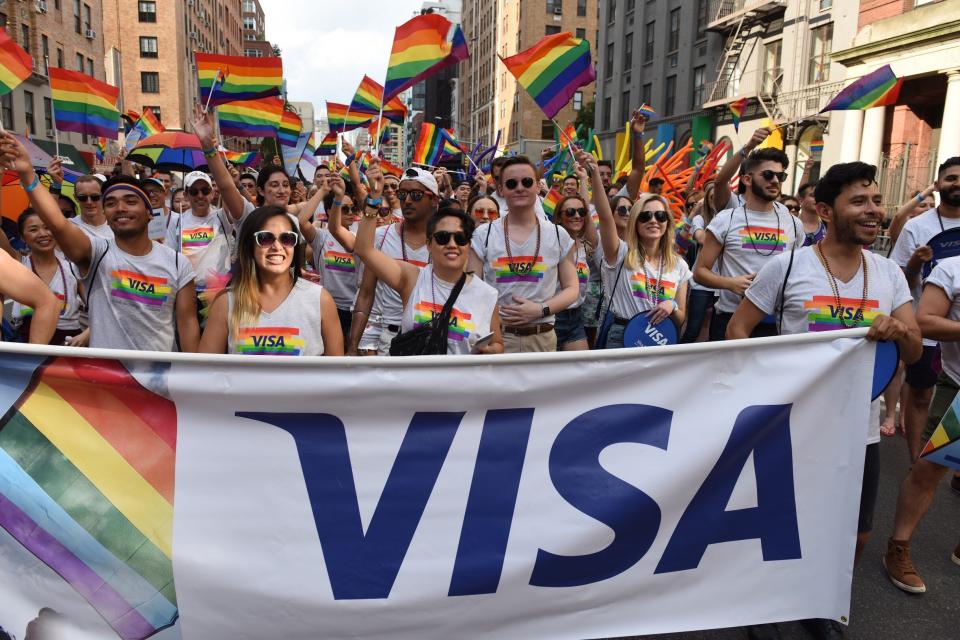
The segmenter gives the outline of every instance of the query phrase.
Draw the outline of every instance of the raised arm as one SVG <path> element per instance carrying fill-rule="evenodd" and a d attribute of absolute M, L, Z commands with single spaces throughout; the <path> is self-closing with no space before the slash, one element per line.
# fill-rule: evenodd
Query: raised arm
<path fill-rule="evenodd" d="M 39 182 L 28 153 L 22 144 L 10 132 L 4 132 L 0 144 L 0 164 L 16 171 L 19 175 L 21 183 L 28 192 L 31 205 L 53 234 L 61 250 L 68 259 L 76 264 L 83 274 L 90 265 L 91 245 L 89 237 L 78 227 L 68 222 L 60 210 L 56 200 Z"/>
<path fill-rule="evenodd" d="M 635 110 L 631 118 L 631 128 L 632 132 L 631 141 L 631 155 L 632 167 L 626 183 L 628 195 L 633 202 L 637 199 L 645 170 L 646 157 L 645 156 L 645 148 L 643 142 L 643 134 L 645 129 L 646 117 L 641 114 L 639 110 Z"/>
<path fill-rule="evenodd" d="M 603 248 L 605 258 L 608 264 L 612 264 L 616 261 L 619 251 L 619 239 L 609 200 L 604 192 L 599 166 L 588 153 L 578 149 L 577 154 L 578 160 L 587 167 L 590 173 L 593 192 L 593 203 L 596 208 L 600 222 L 599 239 Z M 591 228 L 593 221 L 589 221 Z"/>
<path fill-rule="evenodd" d="M 899 208 L 892 218 L 889 226 L 888 233 L 890 240 L 890 247 L 894 246 L 904 226 L 909 219 L 911 214 L 924 199 L 931 196 L 936 189 L 935 184 L 930 186 L 922 192 L 916 196 L 911 198 Z"/>
<path fill-rule="evenodd" d="M 731 159 L 726 162 L 719 170 L 714 182 L 714 205 L 717 212 L 727 208 L 731 193 L 729 186 L 730 180 L 737 174 L 744 159 L 760 144 L 770 135 L 771 131 L 764 126 L 756 130 L 750 139 L 738 153 L 734 153 Z"/>
<path fill-rule="evenodd" d="M 60 309 L 59 301 L 49 288 L 33 273 L 18 261 L 0 251 L 0 293 L 34 309 L 30 327 L 29 342 L 33 344 L 49 344 L 56 329 Z"/>
<path fill-rule="evenodd" d="M 194 117 L 191 124 L 200 141 L 202 149 L 208 163 L 209 170 L 220 191 L 222 206 L 234 221 L 239 221 L 243 216 L 244 209 L 247 201 L 241 193 L 229 172 L 221 155 L 217 150 L 218 143 L 210 114 L 204 113 L 198 104 L 195 108 Z"/>
<path fill-rule="evenodd" d="M 300 230 L 308 244 L 312 244 L 317 232 L 317 230 L 313 223 L 313 215 L 316 208 L 311 211 L 306 208 L 302 208 L 297 215 Z M 320 187 L 313 186 L 314 195 L 319 194 L 321 202 L 330 191 L 327 181 L 323 181 Z"/>
<path fill-rule="evenodd" d="M 356 236 L 348 229 L 343 226 L 342 221 L 342 200 L 345 194 L 345 183 L 340 175 L 330 177 L 330 182 L 334 195 L 334 201 L 330 211 L 328 213 L 327 228 L 330 233 L 344 249 L 350 252 L 354 252 L 355 248 Z M 360 200 L 365 202 L 365 196 Z"/>

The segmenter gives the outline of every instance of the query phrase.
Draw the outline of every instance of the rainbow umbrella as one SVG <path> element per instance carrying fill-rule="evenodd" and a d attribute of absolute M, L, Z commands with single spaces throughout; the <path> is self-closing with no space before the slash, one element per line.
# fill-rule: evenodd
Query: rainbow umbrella
<path fill-rule="evenodd" d="M 167 131 L 145 138 L 136 145 L 127 157 L 129 161 L 147 166 L 157 170 L 169 170 L 189 172 L 196 170 L 208 170 L 207 161 L 202 152 L 201 143 L 196 135 L 177 130 L 167 130 Z"/>

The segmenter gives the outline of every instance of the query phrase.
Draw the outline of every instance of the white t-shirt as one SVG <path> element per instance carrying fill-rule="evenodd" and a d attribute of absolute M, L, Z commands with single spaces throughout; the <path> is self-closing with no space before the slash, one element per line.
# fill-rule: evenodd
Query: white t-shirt
<path fill-rule="evenodd" d="M 617 260 L 613 265 L 604 260 L 602 265 L 603 279 L 605 290 L 611 293 L 610 309 L 616 317 L 628 320 L 639 313 L 653 309 L 659 301 L 674 300 L 681 285 L 691 277 L 691 271 L 685 261 L 679 256 L 674 256 L 675 263 L 672 269 L 661 270 L 660 262 L 643 264 L 637 269 L 630 269 L 624 262 L 628 248 L 626 243 L 620 239 Z"/>
<path fill-rule="evenodd" d="M 780 292 L 786 276 L 787 281 L 784 293 L 782 334 L 793 334 L 835 330 L 871 325 L 877 315 L 887 315 L 912 299 L 905 277 L 899 267 L 891 260 L 865 250 L 868 286 L 867 298 L 862 311 L 858 313 L 862 302 L 864 277 L 862 267 L 849 282 L 837 281 L 840 305 L 836 302 L 827 272 L 817 255 L 814 246 L 796 250 L 792 267 L 789 267 L 790 253 L 780 255 L 764 264 L 745 296 L 760 310 L 775 317 L 779 324 L 780 310 Z M 867 443 L 871 444 L 879 440 L 879 400 L 872 404 Z"/>
<path fill-rule="evenodd" d="M 565 229 L 540 217 L 536 217 L 540 229 L 531 231 L 523 243 L 517 243 L 511 240 L 511 258 L 507 253 L 504 236 L 504 225 L 506 218 L 502 217 L 484 226 L 480 233 L 474 233 L 471 247 L 484 264 L 483 272 L 484 280 L 499 291 L 499 304 L 515 304 L 514 295 L 539 303 L 543 303 L 555 296 L 559 285 L 559 264 L 572 249 L 574 242 Z M 534 324 L 553 323 L 555 317 L 551 315 L 537 320 Z M 540 251 L 535 256 L 538 233 L 540 237 Z"/>
<path fill-rule="evenodd" d="M 690 220 L 690 231 L 689 231 L 691 238 L 695 238 L 696 231 L 705 231 L 706 227 L 703 218 L 701 214 L 697 214 Z M 688 286 L 693 289 L 704 291 L 710 291 L 716 293 L 716 290 L 700 285 L 692 276 Z"/>
<path fill-rule="evenodd" d="M 587 254 L 588 249 L 583 241 L 579 239 L 575 241 L 575 248 L 574 263 L 576 268 L 579 286 L 579 292 L 577 300 L 567 309 L 577 309 L 581 307 L 584 302 L 589 289 L 591 278 L 590 258 Z"/>
<path fill-rule="evenodd" d="M 490 323 L 497 303 L 498 292 L 478 277 L 470 276 L 466 281 L 452 308 L 447 336 L 448 354 L 469 354 L 477 341 L 491 333 Z M 433 276 L 432 265 L 427 265 L 421 271 L 404 311 L 401 330 L 405 332 L 431 321 L 435 315 L 440 314 L 451 293 L 455 283 L 446 282 Z"/>
<path fill-rule="evenodd" d="M 46 284 L 58 299 L 60 306 L 60 313 L 57 324 L 57 329 L 68 331 L 80 329 L 80 300 L 78 292 L 78 280 L 67 260 L 57 254 L 58 270 Z M 31 307 L 14 301 L 11 316 L 14 323 L 18 325 L 35 312 Z M 21 258 L 21 263 L 33 272 L 34 267 L 29 256 Z"/>
<path fill-rule="evenodd" d="M 321 356 L 324 352 L 324 345 L 322 336 L 320 303 L 323 287 L 300 277 L 280 305 L 271 312 L 261 311 L 255 326 L 242 326 L 235 333 L 232 326 L 228 334 L 228 353 L 246 355 L 303 356 Z M 233 292 L 228 293 L 228 308 L 232 309 L 234 303 Z"/>
<path fill-rule="evenodd" d="M 222 209 L 212 209 L 205 217 L 196 216 L 189 210 L 178 217 L 177 223 L 168 225 L 166 234 L 165 245 L 183 254 L 191 263 L 197 276 L 197 291 L 202 291 L 208 279 L 218 274 L 223 274 L 229 271 L 233 242 L 234 225 L 228 214 Z"/>
<path fill-rule="evenodd" d="M 164 213 L 164 209 L 152 209 L 152 217 L 148 225 L 148 235 L 151 240 L 158 242 L 166 242 L 167 234 L 169 228 L 178 224 L 180 214 L 174 212 Z"/>
<path fill-rule="evenodd" d="M 429 251 L 426 244 L 416 250 L 401 242 L 401 236 L 404 232 L 404 223 L 398 223 L 377 228 L 375 238 L 375 246 L 386 255 L 395 259 L 404 259 L 404 248 L 406 255 L 405 261 L 421 268 L 426 267 L 429 262 Z M 379 314 L 384 325 L 400 325 L 402 320 L 403 312 L 402 300 L 397 292 L 378 279 L 376 287 L 374 302 L 372 308 L 372 314 Z"/>
<path fill-rule="evenodd" d="M 788 213 L 784 213 L 775 207 L 774 212 L 761 212 L 741 208 L 723 210 L 717 214 L 707 227 L 707 232 L 712 234 L 721 243 L 722 251 L 713 268 L 720 276 L 735 277 L 756 273 L 772 258 L 784 252 L 789 253 L 791 247 L 801 247 L 805 239 L 802 224 Z M 741 300 L 741 296 L 721 288 L 717 308 L 720 312 L 733 313 Z"/>
<path fill-rule="evenodd" d="M 919 247 L 924 246 L 936 235 L 945 230 L 960 226 L 960 218 L 948 218 L 940 216 L 937 209 L 930 209 L 906 222 L 889 257 L 901 267 L 905 269 L 913 254 Z M 923 283 L 919 277 L 916 286 L 912 288 L 912 294 L 916 306 L 922 293 Z M 924 338 L 923 342 L 924 346 L 935 346 L 938 342 Z"/>
<path fill-rule="evenodd" d="M 104 224 L 96 226 L 85 223 L 79 215 L 68 219 L 69 222 L 77 226 L 86 233 L 89 237 L 96 237 L 108 240 L 112 240 L 114 238 L 114 234 L 108 223 L 104 222 Z"/>
<path fill-rule="evenodd" d="M 339 309 L 349 310 L 353 304 L 357 293 L 359 282 L 357 260 L 353 253 L 348 252 L 333 236 L 327 228 L 318 230 L 312 244 L 314 268 L 320 274 L 324 285 L 333 298 Z M 356 223 L 349 228 L 355 235 L 357 228 Z"/>
<path fill-rule="evenodd" d="M 960 257 L 952 257 L 940 261 L 926 280 L 926 286 L 936 286 L 942 289 L 951 302 L 947 318 L 954 321 L 960 321 Z M 960 342 L 941 342 L 941 358 L 943 371 L 953 380 L 955 384 L 960 384 Z"/>

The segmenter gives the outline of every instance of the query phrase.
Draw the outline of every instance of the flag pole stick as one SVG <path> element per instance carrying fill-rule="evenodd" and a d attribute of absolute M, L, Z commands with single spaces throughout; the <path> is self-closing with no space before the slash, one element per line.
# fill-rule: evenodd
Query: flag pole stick
<path fill-rule="evenodd" d="M 551 117 L 550 119 L 560 132 L 561 134 L 568 142 L 572 147 L 576 148 L 577 146 L 575 141 L 571 139 L 564 129 L 559 125 L 555 119 Z"/>
<path fill-rule="evenodd" d="M 218 68 L 216 75 L 206 102 L 203 109 L 204 114 L 208 113 L 209 107 L 219 79 L 221 74 L 220 68 Z"/>
<path fill-rule="evenodd" d="M 384 105 L 385 99 L 385 88 L 381 95 L 381 102 L 379 112 L 377 129 L 376 140 L 376 146 L 375 151 L 377 156 L 379 156 L 380 146 L 380 139 L 383 116 Z"/>

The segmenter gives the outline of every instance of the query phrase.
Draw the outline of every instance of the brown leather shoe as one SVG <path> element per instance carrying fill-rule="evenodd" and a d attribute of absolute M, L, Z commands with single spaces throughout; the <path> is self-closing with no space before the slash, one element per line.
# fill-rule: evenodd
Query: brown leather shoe
<path fill-rule="evenodd" d="M 917 573 L 911 560 L 909 548 L 909 541 L 898 541 L 890 539 L 883 559 L 883 563 L 889 577 L 895 586 L 906 592 L 916 594 L 925 592 L 926 588 L 924 582 Z"/>

